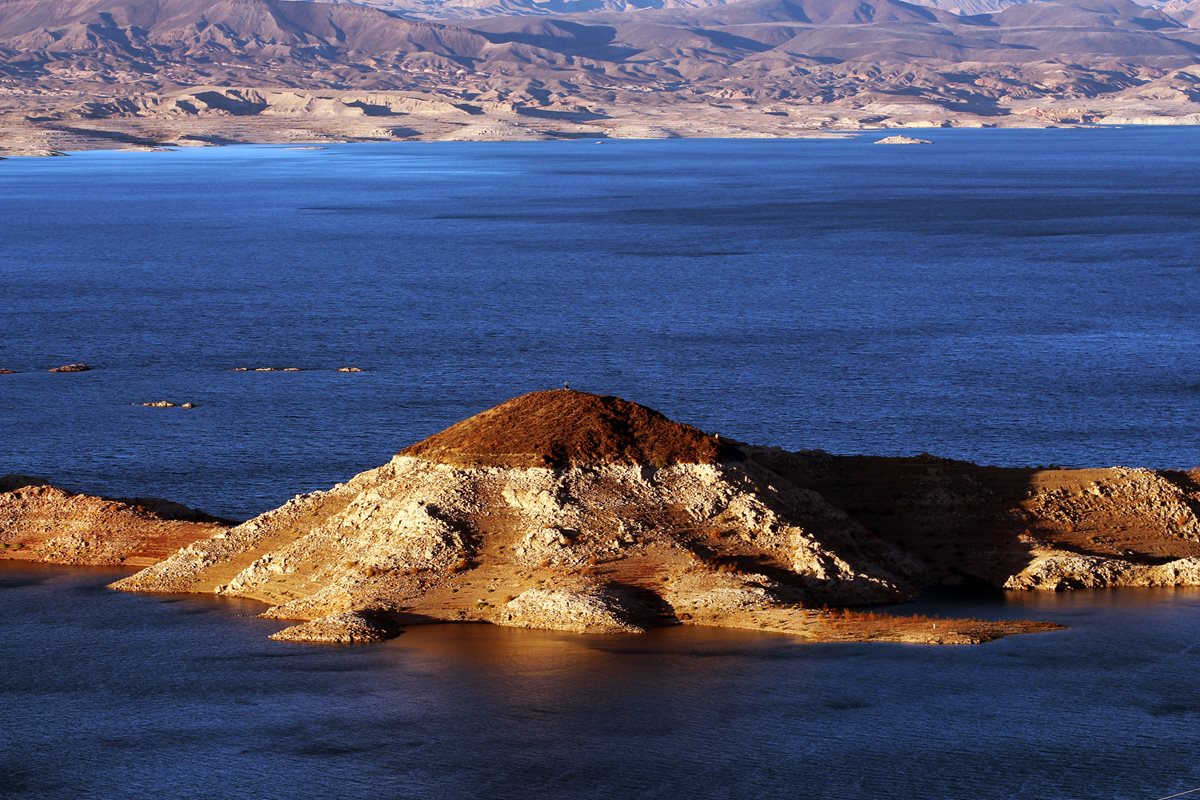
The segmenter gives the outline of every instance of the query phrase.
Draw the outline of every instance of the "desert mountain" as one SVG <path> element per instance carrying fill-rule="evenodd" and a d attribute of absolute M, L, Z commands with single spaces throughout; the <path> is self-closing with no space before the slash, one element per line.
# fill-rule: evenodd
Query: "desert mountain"
<path fill-rule="evenodd" d="M 730 442 L 618 398 L 561 390 L 518 397 L 405 449 L 388 463 L 327 491 L 299 496 L 280 508 L 195 543 L 114 586 L 133 591 L 212 592 L 264 601 L 272 618 L 301 621 L 277 636 L 298 640 L 351 641 L 385 637 L 407 623 L 468 620 L 589 632 L 640 630 L 655 624 L 697 624 L 763 628 L 819 639 L 890 638 L 908 641 L 978 641 L 1013 631 L 998 623 L 910 621 L 825 613 L 822 607 L 906 601 L 928 586 L 965 581 L 1012 589 L 1200 584 L 1200 475 L 1139 470 L 1003 470 L 935 459 L 838 458 L 824 453 L 794 453 Z"/>
<path fill-rule="evenodd" d="M 1200 27 L 1200 0 L 1170 0 L 1161 6 L 1163 11 L 1173 18 L 1193 28 Z"/>
<path fill-rule="evenodd" d="M 1194 2 L 1175 0 L 1155 8 L 1121 0 L 1053 0 L 967 14 L 894 0 L 739 0 L 727 3 L 597 0 L 507 5 L 363 5 L 270 0 L 0 0 L 0 131 L 7 131 L 8 148 L 86 146 L 97 141 L 143 145 L 258 140 L 441 138 L 529 138 L 561 136 L 782 135 L 909 125 L 1035 125 L 1127 120 L 1135 115 L 1179 122 L 1200 111 L 1200 92 L 1189 79 L 1200 57 Z M 1135 90 L 1165 82 L 1182 87 L 1172 97 L 1150 97 Z"/>

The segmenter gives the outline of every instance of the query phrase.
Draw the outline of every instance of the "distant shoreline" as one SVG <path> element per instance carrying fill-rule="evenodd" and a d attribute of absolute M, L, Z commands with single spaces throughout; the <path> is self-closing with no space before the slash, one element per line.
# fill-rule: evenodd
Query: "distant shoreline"
<path fill-rule="evenodd" d="M 474 143 L 481 144 L 547 142 L 581 142 L 595 144 L 676 140 L 734 141 L 841 140 L 894 136 L 919 133 L 936 141 L 938 134 L 986 131 L 1031 131 L 1068 130 L 1085 131 L 1135 129 L 1170 129 L 1200 127 L 1200 121 L 1180 116 L 1181 122 L 1147 123 L 1143 122 L 1057 124 L 1050 125 L 1014 124 L 867 127 L 843 129 L 739 132 L 724 135 L 711 131 L 699 131 L 694 135 L 626 135 L 626 130 L 605 131 L 584 135 L 557 136 L 530 130 L 527 134 L 477 138 L 424 136 L 392 139 L 384 139 L 334 135 L 297 139 L 270 135 L 276 131 L 262 131 L 263 136 L 251 139 L 224 139 L 210 132 L 205 140 L 192 133 L 172 139 L 151 141 L 130 133 L 94 129 L 95 136 L 88 136 L 79 128 L 59 146 L 51 147 L 20 146 L 21 139 L 10 132 L 4 144 L 0 144 L 0 159 L 25 158 L 43 158 L 90 152 L 153 152 L 243 146 L 269 146 L 318 151 L 328 146 L 352 144 L 395 144 Z M 39 135 L 40 128 L 30 130 L 30 135 Z M 287 133 L 289 129 L 280 129 L 278 133 Z"/>

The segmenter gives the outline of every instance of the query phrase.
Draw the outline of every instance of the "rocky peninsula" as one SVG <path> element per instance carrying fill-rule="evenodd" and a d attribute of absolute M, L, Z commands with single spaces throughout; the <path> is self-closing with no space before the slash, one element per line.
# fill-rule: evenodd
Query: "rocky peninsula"
<path fill-rule="evenodd" d="M 650 409 L 618 398 L 561 390 L 528 394 L 487 410 L 400 452 L 390 462 L 325 491 L 298 496 L 279 508 L 196 542 L 113 586 L 128 591 L 215 593 L 269 603 L 265 616 L 295 622 L 274 638 L 326 642 L 371 641 L 389 637 L 407 625 L 434 622 L 478 622 L 583 632 L 632 632 L 663 624 L 718 625 L 784 632 L 817 641 L 874 639 L 937 643 L 974 642 L 1056 626 L 1030 622 L 929 619 L 841 609 L 906 601 L 930 587 L 971 582 L 1006 589 L 1057 589 L 1200 584 L 1200 475 L 1119 468 L 1090 470 L 1000 469 L 922 456 L 913 458 L 844 457 L 745 445 L 671 420 Z"/>
<path fill-rule="evenodd" d="M 78 565 L 110 565 L 147 566 L 157 562 L 196 539 L 209 536 L 228 527 L 224 521 L 178 504 L 152 498 L 116 499 L 76 493 L 53 485 L 42 479 L 19 475 L 0 476 L 0 558 Z"/>

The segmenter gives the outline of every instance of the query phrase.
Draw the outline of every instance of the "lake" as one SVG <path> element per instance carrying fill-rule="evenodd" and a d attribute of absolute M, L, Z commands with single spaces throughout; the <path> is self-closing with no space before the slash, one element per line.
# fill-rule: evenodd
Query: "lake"
<path fill-rule="evenodd" d="M 918 610 L 985 616 L 1053 619 L 1071 627 L 1065 632 L 1010 638 L 982 646 L 808 645 L 777 634 L 679 627 L 637 636 L 586 636 L 475 625 L 418 627 L 383 645 L 352 647 L 304 646 L 265 639 L 283 624 L 252 617 L 263 607 L 248 601 L 118 594 L 102 587 L 119 573 L 10 564 L 0 567 L 0 713 L 0 796 L 21 798 L 531 798 L 687 797 L 696 798 L 1054 798 L 1151 800 L 1200 786 L 1200 590 L 1140 590 L 923 601 Z"/>
<path fill-rule="evenodd" d="M 1009 465 L 1190 467 L 1200 464 L 1200 279 L 1200 136 L 1196 129 L 937 131 L 933 147 L 876 147 L 869 137 L 845 140 L 359 144 L 313 151 L 263 145 L 152 153 L 106 152 L 0 163 L 0 367 L 23 372 L 0 377 L 5 470 L 37 474 L 88 491 L 162 496 L 236 518 L 249 516 L 382 463 L 404 446 L 519 393 L 562 385 L 634 399 L 678 419 L 743 441 L 851 453 L 939 455 Z M 51 376 L 45 369 L 75 360 L 92 364 L 94 372 Z M 238 366 L 297 366 L 299 373 L 234 373 Z M 194 410 L 141 408 L 140 402 L 195 401 Z"/>
<path fill-rule="evenodd" d="M 96 494 L 162 496 L 241 519 L 379 464 L 406 445 L 515 394 L 562 385 L 635 399 L 680 420 L 745 441 L 847 453 L 938 454 L 992 464 L 1181 467 L 1200 465 L 1200 136 L 1194 128 L 1066 131 L 933 131 L 933 147 L 874 147 L 870 137 L 815 141 L 654 141 L 334 145 L 318 151 L 259 146 L 0 161 L 0 367 L 21 371 L 0 377 L 1 472 L 24 472 Z M 479 626 L 419 627 L 380 647 L 332 648 L 275 643 L 250 601 L 121 595 L 102 588 L 121 572 L 0 564 L 0 796 L 19 798 L 751 798 L 1159 798 L 1200 785 L 1200 591 L 1174 590 L 927 598 L 912 611 L 1059 620 L 1070 630 L 970 647 L 814 645 L 754 632 L 672 628 L 637 637 L 590 637 Z M 49 366 L 87 361 L 93 372 L 48 375 Z M 142 408 L 160 399 L 196 402 L 193 410 Z M 302 367 L 300 372 L 231 372 L 242 366 Z"/>

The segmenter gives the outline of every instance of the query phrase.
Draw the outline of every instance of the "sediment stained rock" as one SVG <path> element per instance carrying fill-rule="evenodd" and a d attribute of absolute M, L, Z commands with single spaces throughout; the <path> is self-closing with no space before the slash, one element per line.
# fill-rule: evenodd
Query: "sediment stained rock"
<path fill-rule="evenodd" d="M 641 633 L 646 629 L 634 622 L 638 614 L 620 594 L 608 587 L 583 585 L 572 587 L 536 588 L 528 589 L 504 605 L 492 620 L 497 624 L 512 627 L 538 628 L 590 634 L 629 633 Z"/>
<path fill-rule="evenodd" d="M 631 631 L 658 624 L 724 625 L 791 633 L 810 639 L 966 642 L 1049 628 L 1032 623 L 842 617 L 835 621 L 820 608 L 910 600 L 926 587 L 969 579 L 1004 588 L 1060 589 L 1089 586 L 1200 584 L 1199 491 L 1194 474 L 1123 470 L 996 469 L 923 456 L 910 459 L 845 457 L 753 447 L 717 437 L 621 399 L 564 390 L 529 394 L 477 415 L 401 452 L 388 463 L 325 491 L 296 497 L 280 508 L 211 536 L 113 586 L 132 591 L 207 592 L 257 599 L 272 606 L 263 616 L 309 622 L 289 629 L 282 638 L 327 641 L 360 640 L 367 635 L 355 614 L 367 611 L 380 631 L 421 622 L 475 621 L 579 631 Z"/>
<path fill-rule="evenodd" d="M 1200 586 L 1200 558 L 1188 557 L 1155 564 L 1135 563 L 1124 559 L 1065 552 L 1052 552 L 1037 555 L 1025 569 L 1005 581 L 1004 589 L 1031 589 L 1055 591 L 1122 587 Z"/>
<path fill-rule="evenodd" d="M 270 636 L 272 640 L 334 644 L 362 644 L 379 642 L 395 636 L 397 632 L 368 611 L 348 611 L 318 618 L 302 624 L 289 627 Z"/>
<path fill-rule="evenodd" d="M 184 544 L 225 528 L 223 521 L 170 502 L 154 499 L 112 499 L 75 493 L 51 485 L 44 480 L 17 475 L 0 477 L 0 558 L 83 565 L 153 564 Z"/>
<path fill-rule="evenodd" d="M 978 581 L 998 588 L 1056 590 L 1073 588 L 1163 585 L 1200 585 L 1187 559 L 1200 558 L 1200 472 L 1156 471 L 1118 467 L 1103 469 L 1016 468 L 985 467 L 928 456 L 909 458 L 845 457 L 816 452 L 796 453 L 763 450 L 759 456 L 795 484 L 812 489 L 848 513 L 876 535 L 926 563 L 932 582 Z"/>

